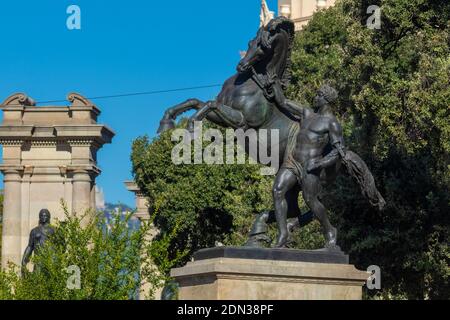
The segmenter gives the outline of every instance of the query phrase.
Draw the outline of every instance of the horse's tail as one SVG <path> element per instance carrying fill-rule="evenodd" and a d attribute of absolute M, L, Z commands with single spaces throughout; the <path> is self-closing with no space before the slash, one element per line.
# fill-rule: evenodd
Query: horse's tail
<path fill-rule="evenodd" d="M 376 187 L 373 176 L 366 164 L 357 154 L 349 150 L 345 154 L 344 161 L 342 161 L 346 168 L 348 172 L 352 177 L 356 179 L 361 189 L 362 193 L 369 201 L 372 206 L 378 207 L 379 210 L 382 210 L 386 204 L 384 199 Z"/>

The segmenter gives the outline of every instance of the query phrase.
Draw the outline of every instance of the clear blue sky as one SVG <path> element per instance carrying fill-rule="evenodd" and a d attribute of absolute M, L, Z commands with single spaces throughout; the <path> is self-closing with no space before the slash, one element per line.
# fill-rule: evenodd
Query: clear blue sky
<path fill-rule="evenodd" d="M 1 1 L 0 8 L 0 37 L 2 44 L 0 52 L 0 101 L 15 92 L 24 92 L 38 101 L 65 99 L 68 92 L 76 91 L 87 97 L 207 85 L 221 83 L 235 72 L 235 67 L 239 60 L 239 50 L 246 50 L 248 41 L 256 34 L 259 22 L 260 0 L 194 0 L 190 1 L 174 0 L 137 0 L 121 1 L 75 0 L 68 1 L 58 0 L 22 1 Z M 146 134 L 151 137 L 155 136 L 159 121 L 165 109 L 188 98 L 211 99 L 218 94 L 220 88 L 209 88 L 190 91 L 113 99 L 93 100 L 102 111 L 99 122 L 106 124 L 116 132 L 112 144 L 106 145 L 99 151 L 98 160 L 102 173 L 97 180 L 97 184 L 104 189 L 106 201 L 134 205 L 133 195 L 125 188 L 123 181 L 131 178 L 130 154 L 132 141 L 137 137 Z M 81 30 L 68 30 L 66 26 L 67 6 L 75 4 L 81 8 Z M 277 0 L 267 0 L 269 7 L 275 11 L 277 6 Z"/>

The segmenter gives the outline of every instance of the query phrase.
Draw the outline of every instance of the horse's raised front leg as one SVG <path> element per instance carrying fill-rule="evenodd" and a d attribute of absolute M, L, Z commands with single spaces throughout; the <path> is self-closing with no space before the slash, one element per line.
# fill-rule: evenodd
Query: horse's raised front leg
<path fill-rule="evenodd" d="M 246 127 L 245 119 L 243 113 L 230 107 L 223 104 L 219 104 L 215 101 L 208 101 L 204 106 L 197 111 L 194 115 L 190 117 L 188 124 L 188 130 L 193 131 L 195 121 L 200 121 L 206 118 L 211 121 L 224 127 L 239 128 Z"/>
<path fill-rule="evenodd" d="M 198 99 L 190 99 L 182 103 L 176 105 L 166 110 L 162 119 L 159 127 L 157 133 L 161 133 L 175 127 L 175 120 L 177 116 L 189 110 L 194 109 L 200 109 L 206 104 Z"/>

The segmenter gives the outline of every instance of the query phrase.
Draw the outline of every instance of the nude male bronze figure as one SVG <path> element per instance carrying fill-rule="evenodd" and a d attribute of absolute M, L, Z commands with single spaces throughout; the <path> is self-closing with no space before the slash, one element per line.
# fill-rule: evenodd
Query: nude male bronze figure
<path fill-rule="evenodd" d="M 286 193 L 297 184 L 301 187 L 304 201 L 322 225 L 327 247 L 334 247 L 336 243 L 337 231 L 331 224 L 328 218 L 326 209 L 319 199 L 322 184 L 320 180 L 329 179 L 326 174 L 334 176 L 340 165 L 340 155 L 344 157 L 345 149 L 341 126 L 334 115 L 331 107 L 338 96 L 336 90 L 330 86 L 324 85 L 319 89 L 314 101 L 315 111 L 309 107 L 299 105 L 287 100 L 281 106 L 294 117 L 301 121 L 298 132 L 291 143 L 291 148 L 287 150 L 283 163 L 275 179 L 273 190 L 273 196 L 275 208 L 275 215 L 278 225 L 278 238 L 275 247 L 285 247 L 288 240 L 287 215 L 287 204 Z"/>

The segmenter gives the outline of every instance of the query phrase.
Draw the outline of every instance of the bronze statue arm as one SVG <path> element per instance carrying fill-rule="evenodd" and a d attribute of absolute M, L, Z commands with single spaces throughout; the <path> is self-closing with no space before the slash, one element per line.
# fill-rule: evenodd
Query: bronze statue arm
<path fill-rule="evenodd" d="M 338 152 L 340 156 L 344 159 L 345 155 L 345 148 L 343 136 L 343 133 L 341 125 L 336 121 L 332 121 L 330 124 L 329 133 L 330 138 L 330 142 L 334 149 Z"/>
<path fill-rule="evenodd" d="M 32 253 L 34 249 L 35 237 L 33 231 L 30 234 L 28 246 L 26 248 L 23 255 L 22 263 L 22 267 L 25 267 L 28 263 L 30 259 Z"/>
<path fill-rule="evenodd" d="M 338 149 L 332 148 L 334 149 L 316 163 L 316 167 L 319 168 L 326 168 L 335 165 L 340 156 L 338 151 L 336 150 Z"/>
<path fill-rule="evenodd" d="M 29 246 L 27 246 L 27 248 L 25 250 L 22 261 L 22 266 L 25 267 L 28 263 L 30 259 L 33 249 Z"/>
<path fill-rule="evenodd" d="M 300 120 L 309 116 L 314 111 L 309 107 L 300 105 L 291 100 L 286 99 L 284 104 L 282 104 L 281 108 L 288 112 L 291 115 L 298 120 Z"/>

